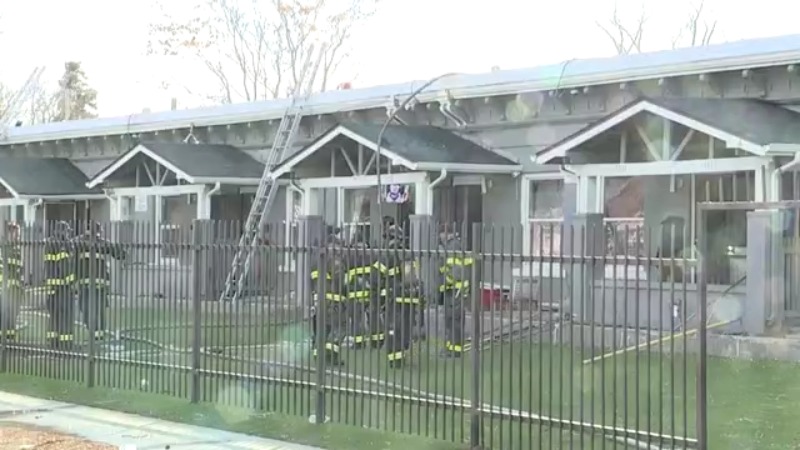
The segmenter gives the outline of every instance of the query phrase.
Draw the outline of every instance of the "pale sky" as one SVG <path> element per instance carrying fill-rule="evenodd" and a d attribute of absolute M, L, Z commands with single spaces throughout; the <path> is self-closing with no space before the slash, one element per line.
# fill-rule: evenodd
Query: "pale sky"
<path fill-rule="evenodd" d="M 594 22 L 609 17 L 614 5 L 614 0 L 561 0 L 550 2 L 526 0 L 382 0 L 378 13 L 356 32 L 351 64 L 341 69 L 340 77 L 354 80 L 354 87 L 359 87 L 429 78 L 445 72 L 487 72 L 495 65 L 505 69 L 527 67 L 585 57 L 613 55 L 613 47 Z M 148 107 L 154 110 L 168 109 L 171 96 L 180 96 L 180 107 L 194 106 L 178 91 L 165 91 L 160 85 L 164 79 L 188 77 L 196 82 L 206 76 L 202 68 L 187 61 L 157 59 L 144 56 L 148 37 L 148 23 L 157 11 L 154 0 L 26 0 L 22 1 L 0 0 L 0 50 L 6 59 L 0 67 L 0 81 L 18 87 L 36 65 L 46 65 L 45 79 L 54 83 L 67 60 L 82 61 L 91 83 L 99 92 L 99 109 L 102 116 L 132 114 Z M 757 8 L 750 2 L 706 0 L 705 7 L 709 15 L 718 19 L 716 42 L 795 33 L 797 9 L 788 0 L 760 0 Z M 650 49 L 667 49 L 694 0 L 616 0 L 623 18 L 638 16 L 643 2 L 649 17 L 645 45 Z M 181 0 L 169 0 L 169 4 L 180 5 Z"/>

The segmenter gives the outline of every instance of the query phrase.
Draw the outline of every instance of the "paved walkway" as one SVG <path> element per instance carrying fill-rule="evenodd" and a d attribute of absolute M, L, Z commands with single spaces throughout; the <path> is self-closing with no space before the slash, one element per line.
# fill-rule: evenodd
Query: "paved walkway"
<path fill-rule="evenodd" d="M 115 445 L 124 450 L 162 450 L 166 448 L 173 450 L 189 449 L 200 450 L 323 450 L 316 448 L 212 429 L 153 419 L 135 415 L 17 395 L 0 391 L 0 421 L 13 422 L 48 427 L 58 431 L 80 436 L 93 441 Z"/>

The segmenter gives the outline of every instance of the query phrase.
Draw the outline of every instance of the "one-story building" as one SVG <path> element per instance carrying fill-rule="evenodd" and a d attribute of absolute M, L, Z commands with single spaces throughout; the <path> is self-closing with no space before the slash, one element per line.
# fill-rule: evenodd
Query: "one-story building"
<path fill-rule="evenodd" d="M 613 241 L 613 253 L 697 256 L 693 244 L 698 228 L 695 206 L 698 201 L 766 201 L 799 197 L 800 183 L 794 170 L 800 137 L 794 132 L 800 95 L 800 36 L 794 35 L 652 53 L 568 62 L 535 68 L 446 77 L 419 94 L 386 130 L 378 158 L 377 138 L 386 116 L 414 89 L 415 83 L 317 93 L 306 100 L 298 139 L 283 162 L 270 170 L 279 177 L 280 193 L 267 218 L 289 244 L 296 239 L 295 224 L 301 215 L 322 215 L 329 225 L 363 227 L 388 214 L 404 219 L 413 214 L 430 216 L 441 222 L 484 223 L 517 229 L 495 246 L 508 253 L 546 255 L 561 252 L 560 224 L 587 214 L 601 214 L 612 235 L 629 237 Z M 0 164 L 0 182 L 8 193 L 0 202 L 3 217 L 31 221 L 72 215 L 81 218 L 152 223 L 159 241 L 175 239 L 170 230 L 198 219 L 244 220 L 279 123 L 289 103 L 287 99 L 236 105 L 10 128 L 0 150 L 9 161 L 25 160 L 31 173 L 45 173 L 45 160 L 76 169 L 85 179 L 82 189 L 43 184 L 38 191 L 22 191 L 5 178 L 5 163 Z M 743 213 L 724 212 L 711 219 L 726 230 L 712 246 L 719 250 L 744 245 L 747 231 Z M 660 281 L 662 275 L 609 263 L 605 277 Z M 544 273 L 543 266 L 514 264 L 496 282 L 506 287 L 527 274 Z M 721 257 L 714 269 L 715 282 L 728 285 L 736 280 L 737 264 Z M 670 236 L 671 244 L 664 246 L 664 236 L 643 231 L 667 223 L 686 232 Z M 561 276 L 566 269 L 548 262 L 546 273 Z M 294 270 L 289 260 L 282 262 L 281 270 Z M 169 255 L 158 255 L 159 262 L 176 260 Z M 687 281 L 695 281 L 697 273 L 689 271 Z"/>

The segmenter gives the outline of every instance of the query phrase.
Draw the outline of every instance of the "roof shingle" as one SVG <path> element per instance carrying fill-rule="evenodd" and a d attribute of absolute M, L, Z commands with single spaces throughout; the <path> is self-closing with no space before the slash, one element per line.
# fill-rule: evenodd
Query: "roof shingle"
<path fill-rule="evenodd" d="M 229 145 L 147 142 L 142 142 L 141 145 L 191 176 L 201 178 L 260 178 L 264 170 L 264 165 L 236 147 Z"/>
<path fill-rule="evenodd" d="M 519 163 L 498 154 L 472 141 L 445 129 L 433 126 L 413 126 L 391 125 L 386 128 L 382 138 L 382 147 L 414 163 L 470 164 L 475 165 L 501 165 L 518 166 Z M 377 142 L 382 124 L 354 123 L 348 122 L 341 125 L 346 128 L 372 142 Z"/>
<path fill-rule="evenodd" d="M 67 159 L 63 158 L 38 158 L 0 157 L 0 179 L 19 195 L 28 196 L 60 196 L 98 194 L 98 191 L 86 187 L 87 178 L 84 173 Z"/>

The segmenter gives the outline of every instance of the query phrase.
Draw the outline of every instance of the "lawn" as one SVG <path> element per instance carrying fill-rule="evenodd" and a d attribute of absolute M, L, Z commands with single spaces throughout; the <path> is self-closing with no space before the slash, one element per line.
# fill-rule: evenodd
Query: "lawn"
<path fill-rule="evenodd" d="M 401 370 L 387 370 L 384 351 L 365 349 L 345 351 L 345 368 L 329 368 L 324 376 L 318 374 L 310 356 L 307 327 L 279 315 L 270 316 L 271 326 L 255 325 L 265 319 L 250 311 L 237 314 L 212 308 L 202 313 L 200 338 L 204 351 L 196 361 L 188 350 L 195 338 L 191 327 L 180 327 L 192 320 L 188 311 L 169 313 L 154 309 L 124 309 L 112 319 L 117 327 L 156 322 L 164 326 L 131 332 L 139 341 L 129 341 L 124 353 L 99 354 L 92 364 L 93 381 L 88 379 L 87 357 L 21 357 L 20 352 L 8 356 L 5 374 L 0 374 L 0 389 L 247 432 L 337 449 L 388 448 L 464 449 L 470 433 L 470 410 L 452 404 L 471 404 L 475 387 L 479 385 L 485 412 L 494 406 L 567 419 L 690 437 L 695 436 L 695 359 L 644 352 L 586 367 L 580 362 L 589 355 L 576 348 L 530 342 L 497 344 L 481 353 L 476 385 L 471 356 L 456 360 L 439 358 L 441 343 L 434 339 L 416 345 L 410 366 Z M 800 407 L 800 365 L 776 362 L 709 359 L 709 426 L 713 449 L 791 449 L 800 447 L 800 430 L 796 425 L 796 412 Z M 612 442 L 599 435 L 574 432 L 527 420 L 511 419 L 508 412 L 485 416 L 482 429 L 486 448 L 603 448 Z M 319 398 L 325 398 L 325 412 L 332 422 L 322 427 L 307 423 Z M 43 324 L 33 316 L 25 333 L 33 333 Z M 171 351 L 146 343 L 150 339 L 173 347 Z M 199 404 L 189 403 L 195 381 Z M 321 397 L 314 385 L 321 380 L 327 386 Z M 198 377 L 192 377 L 192 362 L 198 363 Z"/>

